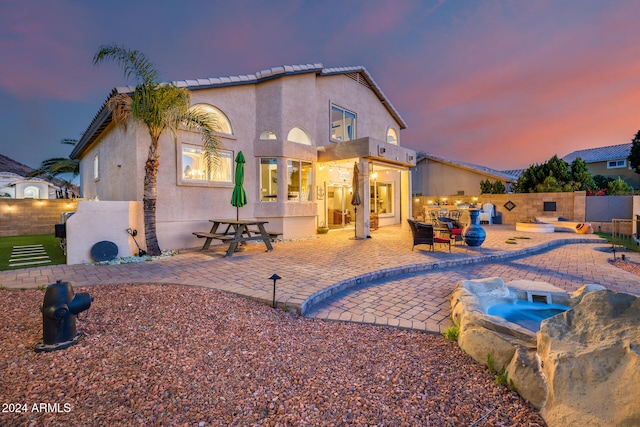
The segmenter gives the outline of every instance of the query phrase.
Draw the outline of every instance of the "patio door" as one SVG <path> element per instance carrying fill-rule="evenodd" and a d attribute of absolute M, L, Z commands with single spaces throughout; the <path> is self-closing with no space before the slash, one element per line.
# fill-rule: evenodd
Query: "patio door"
<path fill-rule="evenodd" d="M 352 191 L 351 186 L 340 184 L 328 183 L 327 188 L 327 218 L 328 227 L 334 229 L 352 227 L 355 219 L 353 216 L 353 206 L 350 204 Z"/>

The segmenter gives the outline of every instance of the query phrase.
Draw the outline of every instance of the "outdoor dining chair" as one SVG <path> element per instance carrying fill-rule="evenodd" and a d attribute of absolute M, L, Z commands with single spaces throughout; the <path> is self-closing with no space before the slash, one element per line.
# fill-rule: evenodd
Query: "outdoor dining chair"
<path fill-rule="evenodd" d="M 412 250 L 417 245 L 421 245 L 425 244 L 431 246 L 431 251 L 434 251 L 434 247 L 436 243 L 443 244 L 447 244 L 449 248 L 449 252 L 451 252 L 451 241 L 449 238 L 437 237 L 435 234 L 435 230 L 433 224 L 424 224 L 407 218 L 411 229 L 413 238 L 413 243 Z"/>

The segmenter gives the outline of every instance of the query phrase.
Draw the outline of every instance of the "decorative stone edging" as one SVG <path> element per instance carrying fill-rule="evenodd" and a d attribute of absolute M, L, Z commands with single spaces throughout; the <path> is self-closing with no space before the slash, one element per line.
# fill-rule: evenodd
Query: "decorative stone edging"
<path fill-rule="evenodd" d="M 291 306 L 304 316 L 310 311 L 312 307 L 340 292 L 353 287 L 372 282 L 385 278 L 403 274 L 416 273 L 457 266 L 471 264 L 500 261 L 533 254 L 551 248 L 567 244 L 602 243 L 606 240 L 596 240 L 589 238 L 571 238 L 548 241 L 536 246 L 512 251 L 505 251 L 495 254 L 475 256 L 460 259 L 450 260 L 444 260 L 420 264 L 415 264 L 391 268 L 370 272 L 347 279 L 343 280 L 332 285 L 319 290 L 313 293 L 302 302 L 299 307 Z"/>

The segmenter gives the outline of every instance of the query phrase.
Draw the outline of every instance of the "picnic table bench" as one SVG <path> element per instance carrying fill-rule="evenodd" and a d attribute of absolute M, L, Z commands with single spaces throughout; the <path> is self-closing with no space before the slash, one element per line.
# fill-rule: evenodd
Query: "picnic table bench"
<path fill-rule="evenodd" d="M 265 230 L 264 225 L 268 223 L 267 221 L 250 220 L 246 219 L 239 220 L 227 219 L 214 219 L 209 221 L 213 223 L 210 232 L 193 232 L 192 234 L 199 238 L 206 238 L 202 250 L 208 250 L 213 240 L 218 240 L 230 243 L 225 256 L 231 256 L 239 244 L 243 245 L 250 241 L 263 241 L 268 251 L 274 250 L 270 242 L 277 237 L 278 233 L 270 233 Z M 226 226 L 226 229 L 222 232 L 217 231 L 222 227 Z M 248 226 L 257 227 L 252 229 Z"/>

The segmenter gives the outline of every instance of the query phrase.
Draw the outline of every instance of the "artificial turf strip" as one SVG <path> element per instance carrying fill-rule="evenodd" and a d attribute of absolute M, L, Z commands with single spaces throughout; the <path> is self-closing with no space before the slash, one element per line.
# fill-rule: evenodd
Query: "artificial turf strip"
<path fill-rule="evenodd" d="M 60 239 L 51 234 L 43 234 L 41 235 L 16 236 L 0 237 L 0 271 L 11 270 L 48 265 L 57 265 L 66 263 L 66 258 L 60 246 Z M 9 262 L 12 256 L 14 246 L 27 246 L 30 245 L 42 245 L 51 262 L 44 264 L 23 265 L 17 266 L 11 266 Z"/>

